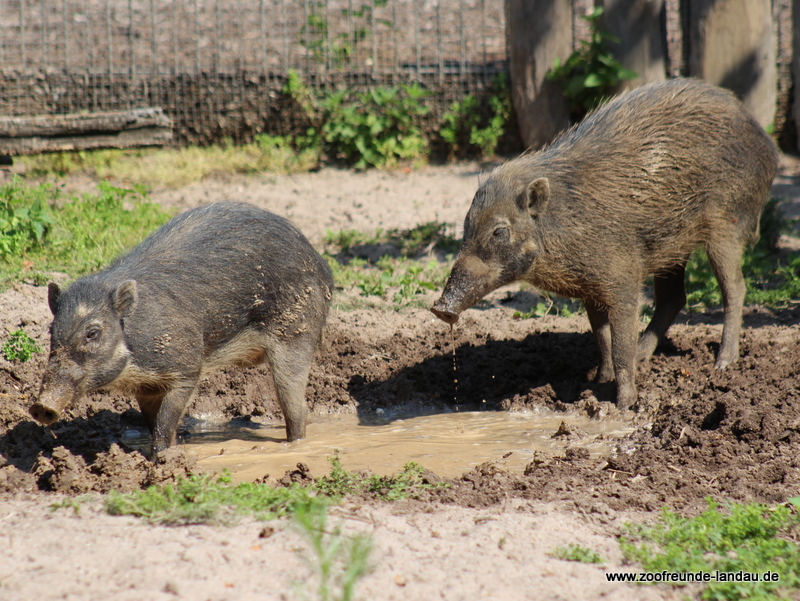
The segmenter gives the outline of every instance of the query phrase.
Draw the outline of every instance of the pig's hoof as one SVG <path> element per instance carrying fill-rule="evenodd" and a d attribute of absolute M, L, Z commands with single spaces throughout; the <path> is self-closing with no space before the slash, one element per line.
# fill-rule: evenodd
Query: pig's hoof
<path fill-rule="evenodd" d="M 638 395 L 635 389 L 631 390 L 619 390 L 617 397 L 617 408 L 621 411 L 625 411 L 631 408 L 638 400 Z"/>
<path fill-rule="evenodd" d="M 716 359 L 715 365 L 715 369 L 720 370 L 724 370 L 730 365 L 735 362 L 736 358 L 731 359 L 721 356 Z"/>

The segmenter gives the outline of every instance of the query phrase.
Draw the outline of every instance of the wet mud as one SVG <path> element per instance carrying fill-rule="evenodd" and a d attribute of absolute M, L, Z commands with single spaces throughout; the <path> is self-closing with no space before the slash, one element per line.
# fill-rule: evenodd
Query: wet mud
<path fill-rule="evenodd" d="M 312 414 L 355 414 L 361 423 L 388 422 L 411 415 L 467 411 L 530 412 L 545 410 L 582 419 L 623 421 L 634 431 L 614 442 L 606 457 L 580 447 L 580 429 L 552 433 L 576 441 L 535 455 L 522 467 L 505 465 L 501 456 L 450 479 L 451 487 L 427 492 L 426 500 L 479 507 L 499 503 L 511 497 L 565 502 L 584 512 L 604 515 L 627 509 L 702 508 L 706 497 L 775 503 L 794 495 L 800 486 L 800 331 L 798 310 L 768 311 L 751 308 L 745 318 L 740 362 L 723 372 L 712 369 L 721 333 L 721 313 L 682 316 L 649 364 L 641 367 L 638 376 L 640 398 L 635 410 L 620 414 L 613 403 L 614 385 L 594 385 L 590 379 L 598 357 L 585 317 L 512 320 L 510 309 L 495 307 L 466 313 L 453 333 L 426 311 L 388 312 L 335 312 L 310 377 L 307 396 Z M 172 479 L 198 469 L 190 443 L 172 449 L 154 466 L 144 459 L 130 433 L 146 429 L 132 400 L 98 393 L 79 402 L 49 429 L 35 424 L 26 413 L 38 386 L 45 360 L 40 354 L 27 364 L 0 363 L 0 490 L 84 492 L 132 489 Z M 221 371 L 203 382 L 187 414 L 183 430 L 202 420 L 260 424 L 281 418 L 268 371 L 264 367 Z M 261 444 L 285 444 L 276 436 Z M 454 345 L 458 369 L 452 370 Z"/>

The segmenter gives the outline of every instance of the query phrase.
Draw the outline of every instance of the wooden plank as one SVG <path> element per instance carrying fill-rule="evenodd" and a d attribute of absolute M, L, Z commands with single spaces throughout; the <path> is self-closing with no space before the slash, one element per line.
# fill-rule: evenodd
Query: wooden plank
<path fill-rule="evenodd" d="M 0 117 L 0 155 L 14 156 L 47 152 L 109 148 L 125 148 L 163 145 L 172 139 L 171 122 L 161 108 L 152 107 L 127 111 L 17 117 Z"/>

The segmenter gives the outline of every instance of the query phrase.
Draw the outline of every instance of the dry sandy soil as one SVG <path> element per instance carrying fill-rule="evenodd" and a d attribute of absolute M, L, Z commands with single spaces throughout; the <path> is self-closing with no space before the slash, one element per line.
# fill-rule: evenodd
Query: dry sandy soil
<path fill-rule="evenodd" d="M 334 510 L 349 532 L 369 532 L 375 543 L 372 573 L 364 579 L 357 593 L 363 599 L 677 599 L 694 591 L 607 583 L 606 572 L 634 570 L 623 562 L 615 537 L 625 522 L 653 521 L 664 506 L 692 514 L 705 508 L 704 498 L 780 503 L 800 490 L 799 308 L 774 311 L 754 306 L 746 309 L 740 362 L 722 373 L 712 369 L 721 334 L 722 311 L 680 315 L 667 340 L 639 375 L 640 400 L 635 411 L 620 415 L 612 403 L 613 389 L 589 382 L 597 355 L 585 316 L 512 320 L 513 310 L 531 304 L 533 295 L 511 288 L 491 295 L 489 306 L 467 312 L 453 334 L 424 309 L 334 311 L 308 387 L 308 403 L 315 414 L 351 412 L 366 420 L 378 413 L 391 416 L 402 411 L 451 411 L 458 407 L 535 413 L 542 408 L 599 420 L 623 418 L 636 428 L 605 458 L 590 457 L 579 449 L 542 456 L 521 472 L 504 469 L 501 456 L 450 481 L 450 487 L 427 492 L 422 498 L 389 504 L 357 498 Z M 84 504 L 80 514 L 47 508 L 67 495 L 129 489 L 171 479 L 194 468 L 193 456 L 179 449 L 155 467 L 124 442 L 123 430 L 143 424 L 131 400 L 99 394 L 82 400 L 50 430 L 32 423 L 26 412 L 37 389 L 46 357 L 39 355 L 26 364 L 0 362 L 0 596 L 4 599 L 293 599 L 315 594 L 303 559 L 303 540 L 287 521 L 266 524 L 245 519 L 233 527 L 199 526 L 168 528 L 103 514 L 99 497 Z M 304 175 L 245 177 L 206 181 L 180 190 L 152 193 L 152 199 L 178 211 L 213 200 L 244 200 L 290 217 L 319 248 L 326 229 L 408 228 L 435 219 L 452 223 L 457 234 L 482 170 L 476 163 L 392 172 L 355 173 L 328 169 Z M 204 382 L 187 415 L 259 419 L 280 418 L 267 371 L 257 368 L 219 372 Z M 0 295 L 0 339 L 22 324 L 46 348 L 49 319 L 45 287 L 18 285 Z M 556 560 L 547 553 L 572 542 L 599 552 L 608 562 L 598 566 Z M 787 158 L 775 191 L 788 199 L 783 208 L 794 216 L 797 169 Z M 454 398 L 452 347 L 458 355 L 458 396 Z"/>

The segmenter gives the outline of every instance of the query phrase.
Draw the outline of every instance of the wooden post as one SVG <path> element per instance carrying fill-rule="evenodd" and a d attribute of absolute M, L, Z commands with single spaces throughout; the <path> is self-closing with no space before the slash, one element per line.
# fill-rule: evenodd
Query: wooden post
<path fill-rule="evenodd" d="M 777 92 L 776 42 L 772 19 L 771 0 L 691 0 L 689 18 L 689 74 L 714 84 L 730 89 L 739 96 L 761 125 L 765 127 L 773 123 L 775 117 Z"/>
<path fill-rule="evenodd" d="M 664 0 L 604 0 L 603 28 L 620 40 L 619 44 L 610 44 L 611 51 L 624 67 L 637 73 L 639 77 L 622 83 L 621 89 L 631 89 L 649 82 L 666 80 L 666 69 L 664 39 L 662 24 L 664 17 Z"/>
<path fill-rule="evenodd" d="M 564 60 L 572 53 L 572 4 L 570 0 L 505 0 L 506 22 L 506 37 L 510 68 L 512 100 L 522 140 L 527 147 L 538 148 L 552 140 L 554 136 L 569 124 L 568 106 L 559 83 L 548 81 L 545 76 L 556 58 Z"/>

